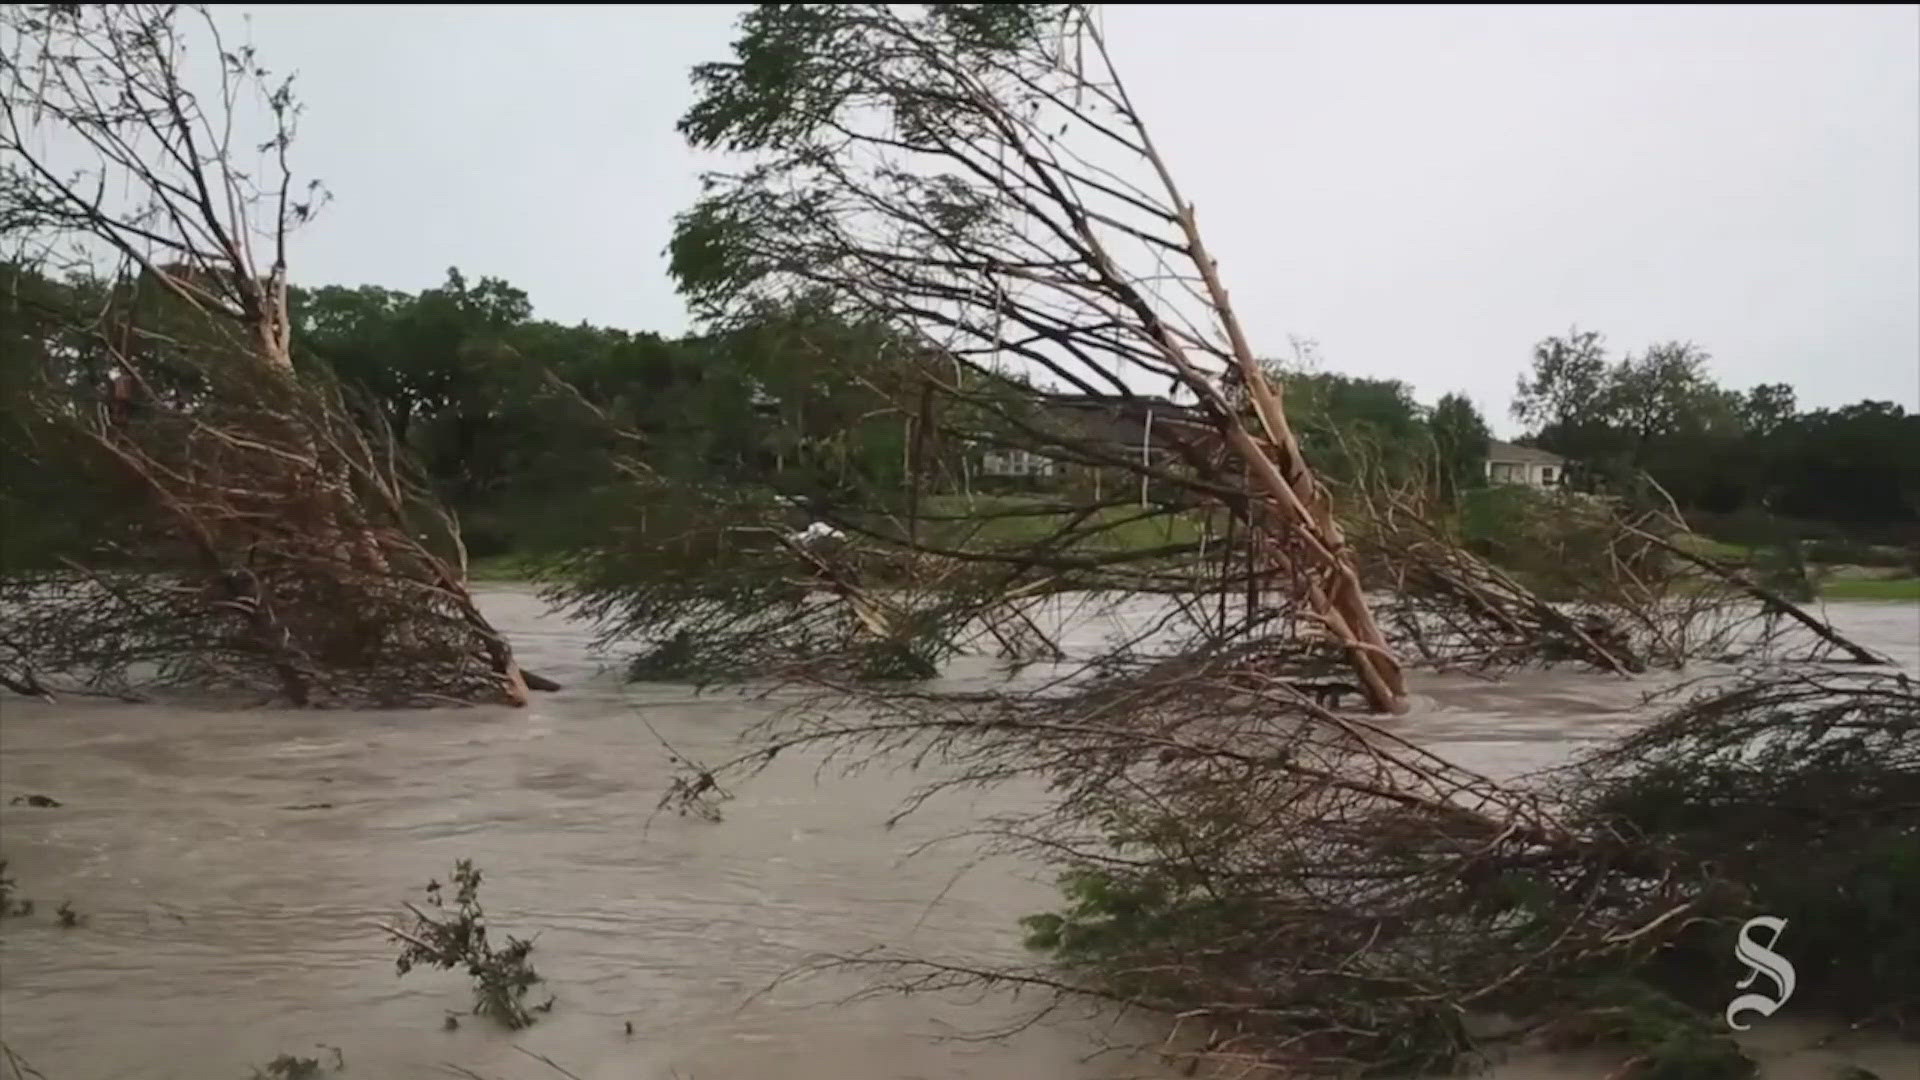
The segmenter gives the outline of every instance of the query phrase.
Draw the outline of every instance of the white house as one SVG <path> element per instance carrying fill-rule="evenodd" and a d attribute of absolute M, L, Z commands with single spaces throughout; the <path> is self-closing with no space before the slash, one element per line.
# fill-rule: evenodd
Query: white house
<path fill-rule="evenodd" d="M 1491 483 L 1524 485 L 1540 489 L 1549 489 L 1561 485 L 1567 461 L 1560 456 L 1547 451 L 1492 440 L 1489 445 L 1485 467 L 1487 480 Z"/>
<path fill-rule="evenodd" d="M 981 472 L 983 476 L 1002 477 L 1053 477 L 1055 470 L 1055 462 L 1046 456 L 1025 449 L 1009 448 L 986 451 L 981 457 Z"/>

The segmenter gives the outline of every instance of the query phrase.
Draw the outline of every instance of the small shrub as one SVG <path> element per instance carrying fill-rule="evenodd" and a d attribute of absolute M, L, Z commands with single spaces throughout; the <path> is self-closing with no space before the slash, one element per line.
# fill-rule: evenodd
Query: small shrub
<path fill-rule="evenodd" d="M 31 914 L 34 909 L 33 900 L 17 898 L 17 887 L 15 881 L 6 875 L 7 860 L 0 860 L 0 918 L 11 917 L 23 917 Z"/>
<path fill-rule="evenodd" d="M 56 914 L 60 927 L 69 929 L 78 927 L 84 923 L 85 917 L 76 911 L 72 906 L 70 900 L 63 900 L 56 910 Z"/>
<path fill-rule="evenodd" d="M 326 1074 L 341 1071 L 344 1067 L 344 1057 L 339 1047 L 321 1047 L 332 1052 L 332 1065 L 326 1065 L 318 1058 L 300 1057 L 290 1054 L 283 1053 L 265 1065 L 253 1068 L 252 1080 L 313 1080 Z"/>
<path fill-rule="evenodd" d="M 1806 602 L 1813 599 L 1816 591 L 1808 571 L 1809 551 L 1798 541 L 1786 539 L 1778 543 L 1754 548 L 1751 560 L 1752 572 L 1760 584 L 1795 602 Z"/>
<path fill-rule="evenodd" d="M 683 629 L 672 634 L 633 658 L 629 663 L 628 678 L 635 681 L 670 680 L 686 677 L 695 673 L 702 659 L 691 633 Z"/>
<path fill-rule="evenodd" d="M 939 674 L 938 661 L 931 656 L 925 643 L 890 639 L 875 643 L 864 650 L 858 670 L 859 678 L 877 681 L 909 681 L 933 678 Z"/>
<path fill-rule="evenodd" d="M 534 943 L 507 935 L 505 947 L 496 949 L 489 940 L 484 913 L 477 896 L 482 873 L 468 860 L 458 860 L 453 873 L 454 894 L 450 908 L 442 884 L 431 880 L 425 889 L 427 906 L 442 914 L 433 914 L 408 904 L 415 921 L 407 931 L 387 930 L 403 945 L 395 966 L 402 977 L 419 964 L 446 970 L 464 968 L 474 983 L 474 1015 L 488 1016 L 511 1030 L 532 1025 L 535 1013 L 550 1010 L 554 1000 L 530 1008 L 525 1001 L 529 989 L 543 981 L 527 959 Z"/>

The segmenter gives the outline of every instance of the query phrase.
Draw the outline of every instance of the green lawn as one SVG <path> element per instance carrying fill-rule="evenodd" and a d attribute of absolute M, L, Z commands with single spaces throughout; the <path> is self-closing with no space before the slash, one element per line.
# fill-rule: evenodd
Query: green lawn
<path fill-rule="evenodd" d="M 1821 583 L 1820 594 L 1825 599 L 1894 600 L 1920 601 L 1920 577 L 1875 580 L 1852 579 L 1848 580 L 1831 580 Z"/>
<path fill-rule="evenodd" d="M 1724 562 L 1744 563 L 1753 556 L 1752 548 L 1720 541 L 1695 533 L 1686 533 L 1674 538 L 1676 545 L 1695 555 Z"/>

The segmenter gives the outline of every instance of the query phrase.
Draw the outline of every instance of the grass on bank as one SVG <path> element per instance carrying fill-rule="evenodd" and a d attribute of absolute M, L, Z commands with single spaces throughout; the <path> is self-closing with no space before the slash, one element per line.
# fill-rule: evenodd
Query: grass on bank
<path fill-rule="evenodd" d="M 1920 601 L 1920 576 L 1888 579 L 1827 579 L 1819 583 L 1818 590 L 1821 599 L 1837 600 Z M 472 559 L 467 577 L 475 584 L 505 585 L 531 583 L 539 579 L 546 564 L 540 558 L 519 554 L 506 554 Z M 1192 539 L 1188 529 L 1178 529 L 1172 538 L 1155 523 L 1142 523 L 1131 529 L 1116 530 L 1130 541 L 1144 547 Z M 1004 541 L 1011 537 L 996 537 Z"/>
<path fill-rule="evenodd" d="M 1075 521 L 1073 515 L 1055 510 L 1063 499 L 1025 494 L 980 494 L 972 496 L 942 495 L 927 497 L 922 508 L 926 518 L 920 535 L 935 545 L 972 550 L 1012 549 L 1046 539 Z M 1146 517 L 1137 505 L 1105 506 L 1078 523 L 1078 528 L 1093 534 L 1087 546 L 1093 550 L 1140 551 L 1198 542 L 1205 529 L 1198 513 L 1162 514 Z M 553 567 L 552 560 L 535 554 L 509 552 L 469 559 L 468 580 L 478 584 L 516 584 L 538 581 Z"/>
<path fill-rule="evenodd" d="M 928 496 L 922 503 L 922 538 L 938 545 L 978 549 L 1012 549 L 1046 538 L 1073 519 L 1058 510 L 1065 497 L 1026 492 L 983 492 L 970 495 L 942 494 Z M 1835 564 L 1819 557 L 1823 552 L 1810 547 L 1805 567 L 1820 598 L 1833 600 L 1920 601 L 1920 576 L 1900 574 L 1899 559 L 1912 557 L 1896 549 L 1854 547 L 1846 553 L 1866 559 L 1870 565 Z M 1079 526 L 1096 530 L 1089 547 L 1114 551 L 1144 550 L 1199 541 L 1206 529 L 1199 513 L 1166 514 L 1143 518 L 1138 505 L 1116 505 L 1099 509 Z M 552 568 L 552 559 L 535 554 L 510 552 L 471 559 L 468 579 L 478 584 L 508 585 L 534 583 Z M 1470 506 L 1462 524 L 1467 535 L 1497 534 L 1510 523 L 1504 503 L 1516 493 L 1494 489 L 1475 493 L 1475 506 Z M 1676 540 L 1690 552 L 1736 566 L 1751 565 L 1759 555 L 1758 549 L 1691 533 Z M 1215 522 L 1216 536 L 1225 522 Z"/>
<path fill-rule="evenodd" d="M 1867 579 L 1835 579 L 1822 582 L 1819 587 L 1820 596 L 1825 599 L 1846 600 L 1920 601 L 1920 577 L 1899 578 L 1875 580 Z"/>

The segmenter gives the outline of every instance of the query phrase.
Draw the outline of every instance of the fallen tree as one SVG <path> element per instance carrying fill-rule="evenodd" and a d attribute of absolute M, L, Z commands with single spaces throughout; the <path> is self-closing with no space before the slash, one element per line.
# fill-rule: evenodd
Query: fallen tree
<path fill-rule="evenodd" d="M 458 527 L 422 486 L 372 410 L 362 409 L 322 371 L 296 365 L 287 304 L 287 238 L 325 199 L 318 184 L 295 185 L 288 157 L 300 110 L 288 80 L 274 80 L 246 46 L 229 47 L 205 9 L 147 5 L 9 5 L 2 16 L 13 51 L 0 61 L 0 187 L 22 263 L 69 275 L 66 289 L 8 296 L 9 314 L 36 328 L 11 391 L 8 443 L 34 466 L 109 486 L 118 501 L 101 516 L 101 533 L 39 556 L 0 582 L 0 658 L 14 684 L 44 690 L 56 684 L 123 690 L 137 682 L 228 683 L 260 688 L 296 704 L 351 702 L 525 701 L 528 687 L 507 643 L 478 610 L 466 586 Z M 255 145 L 239 133 L 255 120 L 271 133 Z"/>
<path fill-rule="evenodd" d="M 981 823 L 990 845 L 1060 866 L 1065 907 L 1027 919 L 1028 942 L 1047 962 L 1000 968 L 877 951 L 809 965 L 867 969 L 875 992 L 995 987 L 1041 991 L 1051 1003 L 1085 999 L 1159 1015 L 1184 1034 L 1161 1049 L 1241 1075 L 1328 1075 L 1460 1068 L 1524 1037 L 1553 1046 L 1619 1042 L 1634 1051 L 1633 1076 L 1746 1077 L 1752 1069 L 1718 1024 L 1738 971 L 1731 946 L 1742 923 L 1757 913 L 1789 920 L 1802 1003 L 1848 1022 L 1910 1024 L 1920 1013 L 1912 975 L 1920 966 L 1909 911 L 1920 895 L 1920 685 L 1902 674 L 1838 669 L 1764 672 L 1683 692 L 1648 728 L 1575 764 L 1523 781 L 1496 782 L 1411 745 L 1390 730 L 1316 707 L 1250 655 L 1191 661 L 1067 687 L 1037 683 L 1024 695 L 856 689 L 785 714 L 738 761 L 709 770 L 710 788 L 781 753 L 812 745 L 861 762 L 883 754 L 920 761 L 935 776 L 906 809 L 946 789 L 1034 777 L 1055 792 L 1047 807 Z"/>
<path fill-rule="evenodd" d="M 1324 487 L 1305 465 L 1276 391 L 1260 368 L 1193 214 L 1117 77 L 1088 11 L 1076 5 L 761 5 L 745 17 L 734 61 L 696 68 L 699 98 L 680 126 L 694 146 L 754 154 L 744 173 L 710 176 L 708 194 L 680 220 L 673 243 L 674 273 L 701 312 L 716 321 L 813 295 L 850 318 L 880 320 L 903 335 L 922 374 L 917 401 L 897 406 L 926 430 L 940 413 L 978 421 L 970 441 L 1060 441 L 1020 414 L 1009 363 L 1055 378 L 1078 393 L 1136 400 L 1143 381 L 1169 385 L 1194 398 L 1193 411 L 1215 445 L 1186 447 L 1190 486 L 1213 485 L 1256 556 L 1257 587 L 1276 618 L 1295 619 L 1342 650 L 1370 708 L 1391 713 L 1405 706 L 1402 672 L 1367 606 Z"/>
<path fill-rule="evenodd" d="M 1175 604 L 1149 648 L 1161 656 L 1286 640 L 1291 668 L 1346 686 L 1374 712 L 1403 708 L 1408 662 L 1481 668 L 1569 660 L 1616 674 L 1708 654 L 1727 636 L 1710 625 L 1729 612 L 1727 590 L 1709 588 L 1678 604 L 1667 572 L 1635 584 L 1648 559 L 1616 558 L 1568 609 L 1434 530 L 1424 500 L 1367 479 L 1331 491 L 1308 464 L 1273 382 L 1251 348 L 1193 216 L 1108 58 L 1094 13 L 1081 6 L 762 5 L 744 18 L 734 61 L 695 69 L 700 98 L 681 124 L 693 145 L 747 156 L 742 172 L 710 176 L 707 195 L 679 221 L 671 253 L 682 292 L 721 337 L 775 321 L 806 362 L 868 387 L 867 424 L 897 424 L 905 481 L 811 483 L 780 474 L 754 490 L 680 484 L 633 461 L 628 498 L 561 560 L 551 596 L 602 624 L 608 640 L 647 642 L 637 675 L 706 677 L 870 666 L 894 673 L 929 673 L 941 658 L 980 643 L 1020 661 L 1062 656 L 1042 607 L 1119 606 L 1146 595 Z M 1045 464 L 1049 490 L 1022 500 L 982 492 L 979 466 L 1010 455 Z M 812 523 L 832 527 L 834 542 L 797 547 L 782 540 Z M 1185 404 L 1142 391 L 1163 384 Z M 1622 543 L 1624 518 L 1602 542 Z"/>

